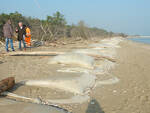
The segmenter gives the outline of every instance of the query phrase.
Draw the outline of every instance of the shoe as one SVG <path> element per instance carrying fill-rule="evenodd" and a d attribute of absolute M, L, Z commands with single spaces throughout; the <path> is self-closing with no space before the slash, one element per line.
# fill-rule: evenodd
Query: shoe
<path fill-rule="evenodd" d="M 15 50 L 11 50 L 14 52 L 15 52 Z"/>

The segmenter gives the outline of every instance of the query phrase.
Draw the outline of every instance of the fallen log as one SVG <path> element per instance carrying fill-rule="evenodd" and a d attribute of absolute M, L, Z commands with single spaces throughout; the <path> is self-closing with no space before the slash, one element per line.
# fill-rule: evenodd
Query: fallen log
<path fill-rule="evenodd" d="M 39 56 L 42 55 L 40 56 L 45 55 L 58 55 L 65 54 L 65 52 L 61 52 L 51 51 L 37 51 L 33 52 L 14 52 L 6 54 L 8 56 L 31 56 L 29 55 L 34 56 Z M 115 59 L 109 57 L 103 56 L 94 55 L 90 54 L 86 54 L 89 56 L 90 56 L 94 57 L 98 59 L 101 58 L 106 59 L 113 62 L 116 62 Z"/>
<path fill-rule="evenodd" d="M 55 55 L 64 54 L 64 52 L 60 52 L 50 51 L 37 51 L 33 52 L 14 52 L 6 54 L 4 55 L 9 56 L 29 56 L 27 55 L 31 56 L 30 55 L 36 56 L 45 55 Z"/>
<path fill-rule="evenodd" d="M 42 102 L 40 99 L 36 98 L 30 98 L 22 96 L 12 93 L 6 91 L 1 93 L 2 96 L 6 96 L 6 98 L 16 100 L 16 101 L 27 102 L 37 104 L 41 104 Z"/>
<path fill-rule="evenodd" d="M 5 91 L 9 90 L 9 89 L 13 88 L 14 84 L 15 86 L 15 81 L 14 77 L 9 77 L 0 81 L 0 94 Z"/>
<path fill-rule="evenodd" d="M 9 89 L 13 88 L 14 84 L 15 86 L 15 81 L 14 77 L 9 77 L 0 81 L 0 95 L 2 96 L 6 96 L 6 98 L 7 98 L 20 101 L 25 102 L 29 102 L 39 104 L 41 103 L 41 100 L 39 99 L 30 98 L 22 96 L 20 96 L 16 94 L 8 92 Z"/>

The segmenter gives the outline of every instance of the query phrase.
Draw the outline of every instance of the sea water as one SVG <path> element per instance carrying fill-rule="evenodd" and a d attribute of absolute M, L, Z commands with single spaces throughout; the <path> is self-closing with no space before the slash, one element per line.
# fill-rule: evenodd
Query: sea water
<path fill-rule="evenodd" d="M 147 38 L 143 37 L 139 37 L 141 38 L 132 38 L 128 39 L 136 42 L 147 44 L 150 44 L 150 37 L 145 37 Z"/>

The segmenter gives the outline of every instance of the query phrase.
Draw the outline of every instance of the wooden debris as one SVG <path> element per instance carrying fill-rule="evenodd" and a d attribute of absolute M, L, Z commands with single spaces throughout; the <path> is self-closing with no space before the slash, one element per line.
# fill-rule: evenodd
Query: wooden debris
<path fill-rule="evenodd" d="M 11 56 L 29 56 L 27 55 L 31 56 L 29 55 L 33 56 L 31 55 L 35 56 L 39 56 L 42 55 L 40 56 L 45 55 L 58 55 L 65 54 L 65 52 L 61 52 L 51 51 L 36 51 L 34 52 L 14 52 L 6 54 L 4 55 Z M 116 60 L 112 58 L 104 56 L 93 55 L 91 54 L 86 54 L 93 57 L 97 59 L 106 59 L 113 62 L 116 62 Z"/>
<path fill-rule="evenodd" d="M 3 47 L 4 45 L 4 44 L 1 40 L 0 43 Z"/>
<path fill-rule="evenodd" d="M 34 56 L 47 55 L 55 55 L 64 54 L 64 52 L 60 52 L 50 51 L 36 51 L 34 52 L 14 52 L 6 54 L 4 55 L 11 56 L 21 56 L 25 55 L 23 56 L 30 55 L 34 55 L 32 56 L 36 55 Z"/>
<path fill-rule="evenodd" d="M 36 104 L 41 104 L 41 100 L 37 98 L 30 98 L 22 96 L 20 96 L 16 94 L 5 91 L 6 92 L 2 92 L 1 95 L 6 96 L 6 98 L 12 99 L 17 101 L 28 102 Z"/>
<path fill-rule="evenodd" d="M 9 89 L 13 88 L 14 84 L 15 86 L 15 81 L 14 77 L 10 77 L 5 79 L 1 81 L 0 82 L 0 94 L 5 91 L 9 90 Z"/>
<path fill-rule="evenodd" d="M 50 43 L 49 46 L 57 47 L 59 45 L 55 43 Z"/>

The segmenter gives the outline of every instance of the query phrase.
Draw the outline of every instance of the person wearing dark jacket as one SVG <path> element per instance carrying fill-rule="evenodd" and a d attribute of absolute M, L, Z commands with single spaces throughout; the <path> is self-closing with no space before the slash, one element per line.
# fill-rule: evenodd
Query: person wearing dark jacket
<path fill-rule="evenodd" d="M 23 44 L 25 49 L 26 49 L 25 38 L 26 32 L 25 27 L 24 27 L 22 22 L 20 22 L 18 23 L 19 27 L 17 28 L 16 29 L 16 33 L 18 33 L 18 37 L 19 45 L 19 49 L 22 50 L 21 41 Z"/>
<path fill-rule="evenodd" d="M 15 51 L 13 45 L 13 41 L 12 36 L 13 38 L 13 32 L 11 24 L 11 21 L 9 20 L 5 23 L 7 24 L 4 24 L 3 28 L 4 38 L 5 36 L 6 47 L 6 51 L 9 52 L 8 45 L 10 41 L 12 51 Z"/>

